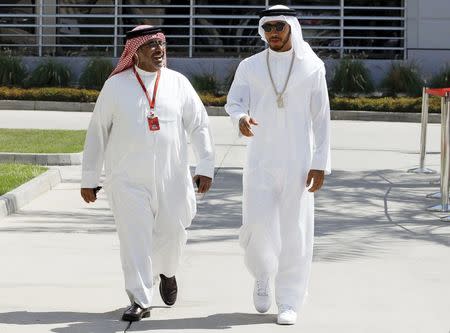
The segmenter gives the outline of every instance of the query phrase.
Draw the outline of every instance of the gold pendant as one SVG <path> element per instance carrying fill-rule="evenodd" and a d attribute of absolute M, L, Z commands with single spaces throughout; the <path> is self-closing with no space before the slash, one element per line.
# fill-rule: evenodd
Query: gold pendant
<path fill-rule="evenodd" d="M 284 107 L 283 98 L 281 94 L 280 93 L 277 97 L 277 104 L 279 108 L 283 108 Z"/>

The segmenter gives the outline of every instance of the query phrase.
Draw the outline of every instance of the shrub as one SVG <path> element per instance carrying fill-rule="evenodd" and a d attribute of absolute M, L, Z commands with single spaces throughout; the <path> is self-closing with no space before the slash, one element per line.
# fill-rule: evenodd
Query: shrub
<path fill-rule="evenodd" d="M 192 84 L 196 91 L 200 93 L 204 93 L 217 94 L 220 85 L 218 81 L 213 74 L 205 74 L 197 75 L 197 74 L 192 76 L 192 81 L 191 79 Z"/>
<path fill-rule="evenodd" d="M 26 70 L 20 59 L 6 55 L 2 55 L 0 58 L 0 85 L 5 86 L 22 86 L 24 82 L 26 75 Z"/>
<path fill-rule="evenodd" d="M 374 86 L 369 72 L 361 60 L 342 59 L 336 68 L 331 83 L 331 89 L 332 93 L 345 95 L 366 94 L 373 92 Z"/>
<path fill-rule="evenodd" d="M 378 111 L 391 112 L 421 112 L 422 98 L 418 97 L 399 97 L 395 98 L 393 97 L 371 98 L 356 98 L 336 97 L 330 100 L 331 109 L 336 110 Z M 431 96 L 429 100 L 429 112 L 440 112 L 440 98 Z"/>
<path fill-rule="evenodd" d="M 420 76 L 418 68 L 413 64 L 399 64 L 392 64 L 386 76 L 383 80 L 381 86 L 387 95 L 391 96 L 395 96 L 399 94 L 405 94 L 409 96 L 420 96 L 422 93 L 422 88 L 424 83 Z"/>
<path fill-rule="evenodd" d="M 384 97 L 380 98 L 368 97 L 351 98 L 345 97 L 336 97 L 331 99 L 331 108 L 335 110 L 359 110 L 374 111 L 397 112 L 421 112 L 421 104 L 422 102 L 420 97 Z M 99 94 L 99 90 L 92 90 L 72 88 L 36 88 L 26 89 L 18 88 L 0 87 L 0 100 L 31 100 L 52 101 L 75 102 L 95 102 Z M 201 93 L 200 98 L 206 106 L 223 106 L 226 102 L 226 95 L 217 96 L 209 93 Z M 440 112 L 440 97 L 430 96 L 429 103 L 429 112 Z"/>
<path fill-rule="evenodd" d="M 228 73 L 225 78 L 223 82 L 223 90 L 225 93 L 226 94 L 230 89 L 233 82 L 238 65 L 236 64 L 232 65 L 228 68 Z"/>
<path fill-rule="evenodd" d="M 450 65 L 446 65 L 441 71 L 432 78 L 430 83 L 430 87 L 435 88 L 445 88 L 450 87 Z"/>
<path fill-rule="evenodd" d="M 48 60 L 37 67 L 32 73 L 27 85 L 33 87 L 59 87 L 68 86 L 70 80 L 72 75 L 70 69 L 66 65 L 56 62 L 52 60 Z"/>
<path fill-rule="evenodd" d="M 28 100 L 51 101 L 76 102 L 95 102 L 99 93 L 97 90 L 91 90 L 71 88 L 36 88 L 26 89 L 12 88 L 0 87 L 0 100 Z"/>
<path fill-rule="evenodd" d="M 208 93 L 203 93 L 205 94 L 200 94 L 200 97 L 205 106 L 223 106 L 226 102 L 226 96 L 224 95 L 220 96 L 216 96 L 212 94 Z"/>
<path fill-rule="evenodd" d="M 94 58 L 89 61 L 80 77 L 80 86 L 85 88 L 96 89 L 101 89 L 104 83 L 113 70 L 112 62 L 108 59 Z"/>

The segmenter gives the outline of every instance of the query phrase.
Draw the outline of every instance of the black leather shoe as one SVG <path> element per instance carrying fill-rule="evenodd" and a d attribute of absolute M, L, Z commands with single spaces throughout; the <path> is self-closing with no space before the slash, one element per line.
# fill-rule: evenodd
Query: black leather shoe
<path fill-rule="evenodd" d="M 150 317 L 150 308 L 143 308 L 134 302 L 123 314 L 122 319 L 124 321 L 139 321 L 143 318 Z"/>
<path fill-rule="evenodd" d="M 177 284 L 175 276 L 169 278 L 165 276 L 162 274 L 160 274 L 160 280 L 161 278 L 159 289 L 161 297 L 165 304 L 171 306 L 175 304 L 177 297 Z"/>

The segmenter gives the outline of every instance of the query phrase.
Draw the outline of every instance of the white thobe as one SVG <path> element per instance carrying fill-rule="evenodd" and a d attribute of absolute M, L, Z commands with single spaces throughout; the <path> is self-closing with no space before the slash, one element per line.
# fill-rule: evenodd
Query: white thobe
<path fill-rule="evenodd" d="M 276 95 L 271 83 L 266 62 L 266 55 L 269 51 L 270 69 L 278 92 L 281 92 L 288 74 L 292 51 L 276 52 L 268 49 L 242 61 L 237 69 L 233 83 L 229 92 L 225 108 L 237 127 L 240 118 L 248 114 L 260 124 L 252 127 L 255 136 L 249 138 L 243 178 L 243 225 L 240 231 L 240 244 L 245 250 L 245 262 L 252 275 L 257 279 L 275 276 L 275 289 L 277 305 L 289 305 L 297 309 L 304 302 L 307 292 L 313 249 L 314 221 L 314 195 L 307 191 L 306 183 L 309 170 L 314 169 L 330 171 L 330 122 L 329 103 L 323 63 L 317 59 L 295 58 L 290 79 L 283 97 L 284 108 L 277 108 Z"/>
<path fill-rule="evenodd" d="M 121 261 L 125 279 L 125 288 L 131 301 L 148 308 L 152 302 L 153 277 L 161 273 L 169 277 L 175 275 L 186 240 L 186 230 L 196 213 L 196 200 L 188 163 L 188 136 L 194 146 L 198 161 L 195 173 L 213 178 L 214 168 L 214 148 L 210 133 L 207 113 L 200 99 L 189 82 L 182 74 L 163 67 L 156 98 L 155 112 L 159 119 L 160 131 L 150 131 L 147 120 L 150 108 L 142 88 L 131 69 L 121 72 L 107 80 L 98 98 L 87 133 L 84 151 L 81 187 L 92 188 L 98 185 L 103 164 L 105 160 L 105 176 L 104 187 L 114 216 L 120 243 Z M 156 74 L 137 69 L 151 97 L 152 97 Z"/>

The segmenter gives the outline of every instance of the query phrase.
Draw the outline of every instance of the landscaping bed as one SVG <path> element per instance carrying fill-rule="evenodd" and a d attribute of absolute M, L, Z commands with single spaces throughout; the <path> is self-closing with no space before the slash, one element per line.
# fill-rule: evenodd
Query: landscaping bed
<path fill-rule="evenodd" d="M 330 97 L 331 110 L 338 110 L 373 111 L 394 112 L 421 112 L 422 97 Z M 100 91 L 74 88 L 31 88 L 29 89 L 0 87 L 0 100 L 19 100 L 42 101 L 82 102 L 95 102 Z M 205 106 L 223 106 L 226 102 L 226 95 L 217 96 L 209 93 L 200 93 L 200 96 Z M 432 96 L 429 99 L 429 112 L 440 112 L 440 98 Z"/>

